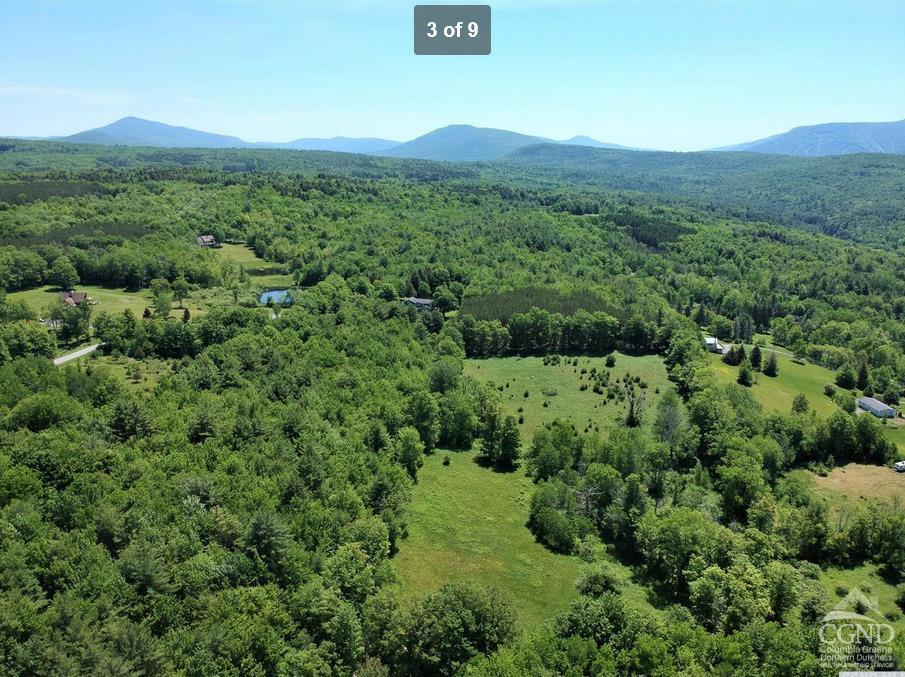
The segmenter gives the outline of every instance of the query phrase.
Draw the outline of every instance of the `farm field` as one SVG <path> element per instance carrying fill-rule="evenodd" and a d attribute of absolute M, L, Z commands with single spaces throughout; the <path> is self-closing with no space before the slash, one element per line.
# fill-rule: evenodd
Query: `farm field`
<path fill-rule="evenodd" d="M 495 587 L 509 595 L 517 611 L 520 625 L 523 629 L 533 628 L 567 605 L 576 594 L 575 584 L 580 568 L 579 558 L 552 553 L 537 542 L 526 526 L 532 483 L 522 472 L 500 473 L 476 464 L 474 452 L 437 452 L 425 458 L 407 513 L 409 532 L 394 560 L 401 584 L 399 592 L 405 598 L 411 600 L 453 581 L 466 582 Z M 450 465 L 443 466 L 444 456 L 450 456 Z"/>
<path fill-rule="evenodd" d="M 810 363 L 798 364 L 777 349 L 778 374 L 775 378 L 758 374 L 758 381 L 750 389 L 767 410 L 789 413 L 796 394 L 802 393 L 806 396 L 811 408 L 820 416 L 830 415 L 837 409 L 837 405 L 824 394 L 824 386 L 835 379 L 832 371 Z M 723 364 L 721 355 L 709 354 L 710 363 L 719 382 L 724 383 L 736 383 L 738 367 Z M 752 347 L 745 345 L 746 350 L 749 354 Z"/>
<path fill-rule="evenodd" d="M 597 426 L 602 430 L 624 420 L 627 407 L 624 402 L 607 401 L 606 395 L 595 394 L 591 387 L 581 391 L 582 384 L 593 384 L 588 374 L 581 374 L 582 369 L 605 369 L 605 357 L 563 357 L 560 364 L 545 365 L 541 357 L 510 357 L 465 360 L 465 373 L 479 380 L 503 386 L 502 401 L 508 413 L 524 416 L 524 422 L 520 427 L 523 443 L 529 443 L 536 429 L 557 418 L 569 419 L 581 432 L 586 426 Z M 651 413 L 662 392 L 670 386 L 662 359 L 657 356 L 631 356 L 615 352 L 615 367 L 610 369 L 612 379 L 622 378 L 628 373 L 639 376 L 648 385 L 645 412 L 642 418 L 645 425 L 652 419 Z M 578 359 L 578 367 L 572 365 L 574 359 Z"/>

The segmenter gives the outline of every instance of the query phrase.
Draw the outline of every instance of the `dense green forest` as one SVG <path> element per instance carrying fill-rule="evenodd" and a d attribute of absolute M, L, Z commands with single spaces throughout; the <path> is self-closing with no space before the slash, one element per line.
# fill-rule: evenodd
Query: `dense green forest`
<path fill-rule="evenodd" d="M 657 205 L 669 201 L 735 218 L 765 220 L 892 249 L 905 245 L 905 160 L 902 156 L 870 154 L 815 158 L 730 152 L 701 152 L 685 153 L 641 152 L 543 143 L 525 147 L 494 163 L 446 163 L 338 153 L 229 149 L 169 149 L 124 147 L 116 148 L 53 142 L 0 139 L 0 172 L 48 172 L 149 167 L 181 167 L 229 172 L 323 172 L 355 177 L 394 177 L 420 180 L 479 179 L 498 184 L 505 193 L 530 187 L 547 189 L 545 200 L 575 213 L 596 209 L 596 202 L 612 191 L 631 191 L 633 199 Z M 9 187 L 0 191 L 0 202 L 11 202 Z M 559 190 L 566 183 L 570 187 L 566 195 Z"/>
<path fill-rule="evenodd" d="M 550 675 L 836 674 L 823 652 L 821 621 L 835 606 L 825 574 L 871 565 L 900 596 L 883 619 L 901 630 L 887 653 L 862 651 L 864 668 L 905 666 L 905 509 L 901 503 L 854 499 L 841 510 L 803 480 L 849 464 L 887 466 L 904 455 L 893 437 L 898 424 L 855 413 L 855 395 L 871 395 L 897 407 L 905 386 L 905 250 L 901 249 L 904 162 L 894 158 L 761 159 L 737 153 L 732 171 L 721 153 L 680 166 L 656 153 L 636 153 L 638 181 L 620 178 L 589 154 L 585 165 L 571 157 L 463 165 L 314 152 L 116 148 L 0 140 L 0 671 L 11 674 Z M 582 561 L 574 600 L 529 632 L 520 625 L 508 589 L 451 581 L 414 600 L 399 594 L 394 558 L 408 535 L 409 506 L 425 456 L 474 451 L 483 470 L 530 483 L 527 530 L 549 551 Z M 580 420 L 555 419 L 523 435 L 524 416 L 509 401 L 539 395 L 464 373 L 465 362 L 527 357 L 572 365 L 583 390 L 622 407 L 617 418 L 590 408 Z M 759 383 L 784 378 L 777 356 L 827 371 L 832 414 L 818 414 L 803 392 L 785 412 L 757 399 Z M 143 311 L 61 301 L 57 292 L 85 287 L 146 305 Z M 668 387 L 615 371 L 615 352 L 657 360 Z M 704 346 L 705 334 L 738 346 L 725 358 L 739 382 L 718 382 Z M 57 367 L 51 357 L 97 341 L 98 354 Z M 288 307 L 258 304 L 260 291 L 290 287 Z M 616 569 L 644 591 L 646 607 L 630 604 Z M 125 376 L 165 364 L 148 390 Z M 199 234 L 210 234 L 233 249 L 200 247 Z M 402 302 L 411 296 L 433 300 L 421 311 Z M 595 358 L 595 367 L 579 373 L 578 356 Z"/>

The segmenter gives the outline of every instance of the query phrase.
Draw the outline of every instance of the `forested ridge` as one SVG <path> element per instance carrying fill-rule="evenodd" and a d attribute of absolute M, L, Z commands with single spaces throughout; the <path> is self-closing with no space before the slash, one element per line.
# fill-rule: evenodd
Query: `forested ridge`
<path fill-rule="evenodd" d="M 905 512 L 900 504 L 864 502 L 840 514 L 800 478 L 801 468 L 823 473 L 847 463 L 887 465 L 902 455 L 877 419 L 854 413 L 854 393 L 871 394 L 897 405 L 905 385 L 905 251 L 874 246 L 900 227 L 883 209 L 900 210 L 896 159 L 885 159 L 890 183 L 864 181 L 884 202 L 870 212 L 887 231 L 847 227 L 845 239 L 799 227 L 855 218 L 844 193 L 816 208 L 811 196 L 784 207 L 798 180 L 816 190 L 813 176 L 784 174 L 779 188 L 745 196 L 728 180 L 731 208 L 709 208 L 679 190 L 608 184 L 586 174 L 498 165 L 458 165 L 324 153 L 83 147 L 49 142 L 1 141 L 0 152 L 0 483 L 0 671 L 11 674 L 295 674 L 328 675 L 717 674 L 834 675 L 821 656 L 820 621 L 833 605 L 820 578 L 827 569 L 874 565 L 896 586 L 905 568 Z M 407 508 L 425 456 L 474 450 L 487 471 L 530 476 L 528 529 L 545 547 L 584 562 L 574 602 L 537 629 L 521 633 L 507 590 L 455 582 L 410 602 L 400 596 L 392 559 L 407 536 Z M 580 421 L 555 420 L 524 436 L 519 413 L 507 413 L 507 385 L 464 375 L 465 360 L 523 356 L 596 361 L 583 386 L 626 409 L 618 424 L 580 429 Z M 774 350 L 833 371 L 834 412 L 821 417 L 802 395 L 787 412 L 768 411 L 751 393 L 754 380 L 778 379 Z M 143 313 L 60 301 L 56 292 L 88 286 L 151 298 Z M 615 354 L 655 356 L 670 378 L 653 407 L 644 406 L 653 389 L 638 376 L 614 376 Z M 725 358 L 739 370 L 738 384 L 719 384 L 704 348 L 704 334 L 744 346 Z M 139 369 L 152 359 L 167 365 L 155 388 L 139 391 L 116 368 Z M 55 368 L 49 358 L 89 341 L 103 341 L 102 356 Z M 284 308 L 256 303 L 272 274 L 290 288 L 292 304 Z M 859 172 L 863 157 L 807 160 L 812 172 Z M 614 571 L 618 562 L 645 592 L 646 607 L 630 604 Z M 198 246 L 200 233 L 237 248 L 260 269 L 257 276 L 225 250 Z M 432 300 L 427 311 L 405 305 L 409 296 Z M 894 665 L 903 666 L 903 636 L 893 644 Z M 43 287 L 47 308 L 28 302 Z M 697 186 L 725 175 L 718 165 Z M 763 186 L 780 180 L 767 166 Z M 902 611 L 883 609 L 892 623 Z"/>
<path fill-rule="evenodd" d="M 585 209 L 610 191 L 630 191 L 636 200 L 646 200 L 652 192 L 654 204 L 677 203 L 745 220 L 764 220 L 823 233 L 884 248 L 901 247 L 905 241 L 905 159 L 895 155 L 861 154 L 815 158 L 718 151 L 679 153 L 606 149 L 556 144 L 539 144 L 524 147 L 497 161 L 480 163 L 450 163 L 330 152 L 233 149 L 171 149 L 97 146 L 0 138 L 0 171 L 54 173 L 64 170 L 106 170 L 138 167 L 203 169 L 230 172 L 316 172 L 357 177 L 395 177 L 414 180 L 482 179 L 503 184 L 513 191 L 513 180 L 523 189 L 528 186 L 550 189 L 569 184 L 570 209 Z"/>

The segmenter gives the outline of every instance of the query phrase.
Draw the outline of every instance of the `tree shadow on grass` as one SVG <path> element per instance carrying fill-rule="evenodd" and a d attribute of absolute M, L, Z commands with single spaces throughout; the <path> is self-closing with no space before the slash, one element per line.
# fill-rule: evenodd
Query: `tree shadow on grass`
<path fill-rule="evenodd" d="M 483 468 L 485 468 L 501 474 L 512 474 L 521 468 L 518 463 L 513 464 L 499 465 L 494 464 L 488 459 L 479 453 L 474 456 L 473 462 Z"/>

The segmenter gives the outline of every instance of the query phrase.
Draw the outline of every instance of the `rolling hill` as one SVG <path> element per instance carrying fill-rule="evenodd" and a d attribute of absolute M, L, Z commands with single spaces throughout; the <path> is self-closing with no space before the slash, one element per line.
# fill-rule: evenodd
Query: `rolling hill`
<path fill-rule="evenodd" d="M 874 153 L 905 154 L 905 119 L 895 122 L 873 122 L 831 123 L 808 126 L 797 127 L 787 132 L 763 139 L 717 149 L 727 151 L 746 151 L 770 154 L 805 156 L 809 157 L 861 153 Z"/>
<path fill-rule="evenodd" d="M 248 147 L 250 144 L 236 137 L 211 133 L 179 126 L 175 126 L 134 117 L 125 117 L 108 125 L 57 139 L 61 141 L 105 145 L 172 147 L 223 148 L 230 147 Z"/>
<path fill-rule="evenodd" d="M 565 141 L 561 141 L 494 128 L 482 128 L 469 125 L 459 124 L 439 128 L 417 138 L 381 152 L 375 153 L 388 157 L 411 158 L 441 161 L 490 161 L 500 159 L 508 154 L 531 145 L 540 144 L 569 145 L 628 150 L 637 150 L 614 144 L 602 142 L 586 136 L 575 136 Z"/>
<path fill-rule="evenodd" d="M 863 154 L 826 157 L 797 157 L 784 155 L 731 152 L 641 152 L 551 144 L 536 144 L 519 148 L 494 164 L 508 169 L 517 166 L 540 177 L 586 186 L 588 190 L 630 190 L 667 195 L 746 219 L 761 219 L 818 231 L 841 238 L 894 247 L 905 245 L 905 203 L 901 198 L 905 184 L 905 156 L 890 154 Z"/>
<path fill-rule="evenodd" d="M 505 130 L 489 128 L 480 128 L 469 125 L 450 125 L 435 130 L 382 152 L 383 156 L 448 161 L 487 161 L 496 159 L 525 146 L 540 143 L 555 143 L 551 140 L 541 137 L 531 136 Z"/>

